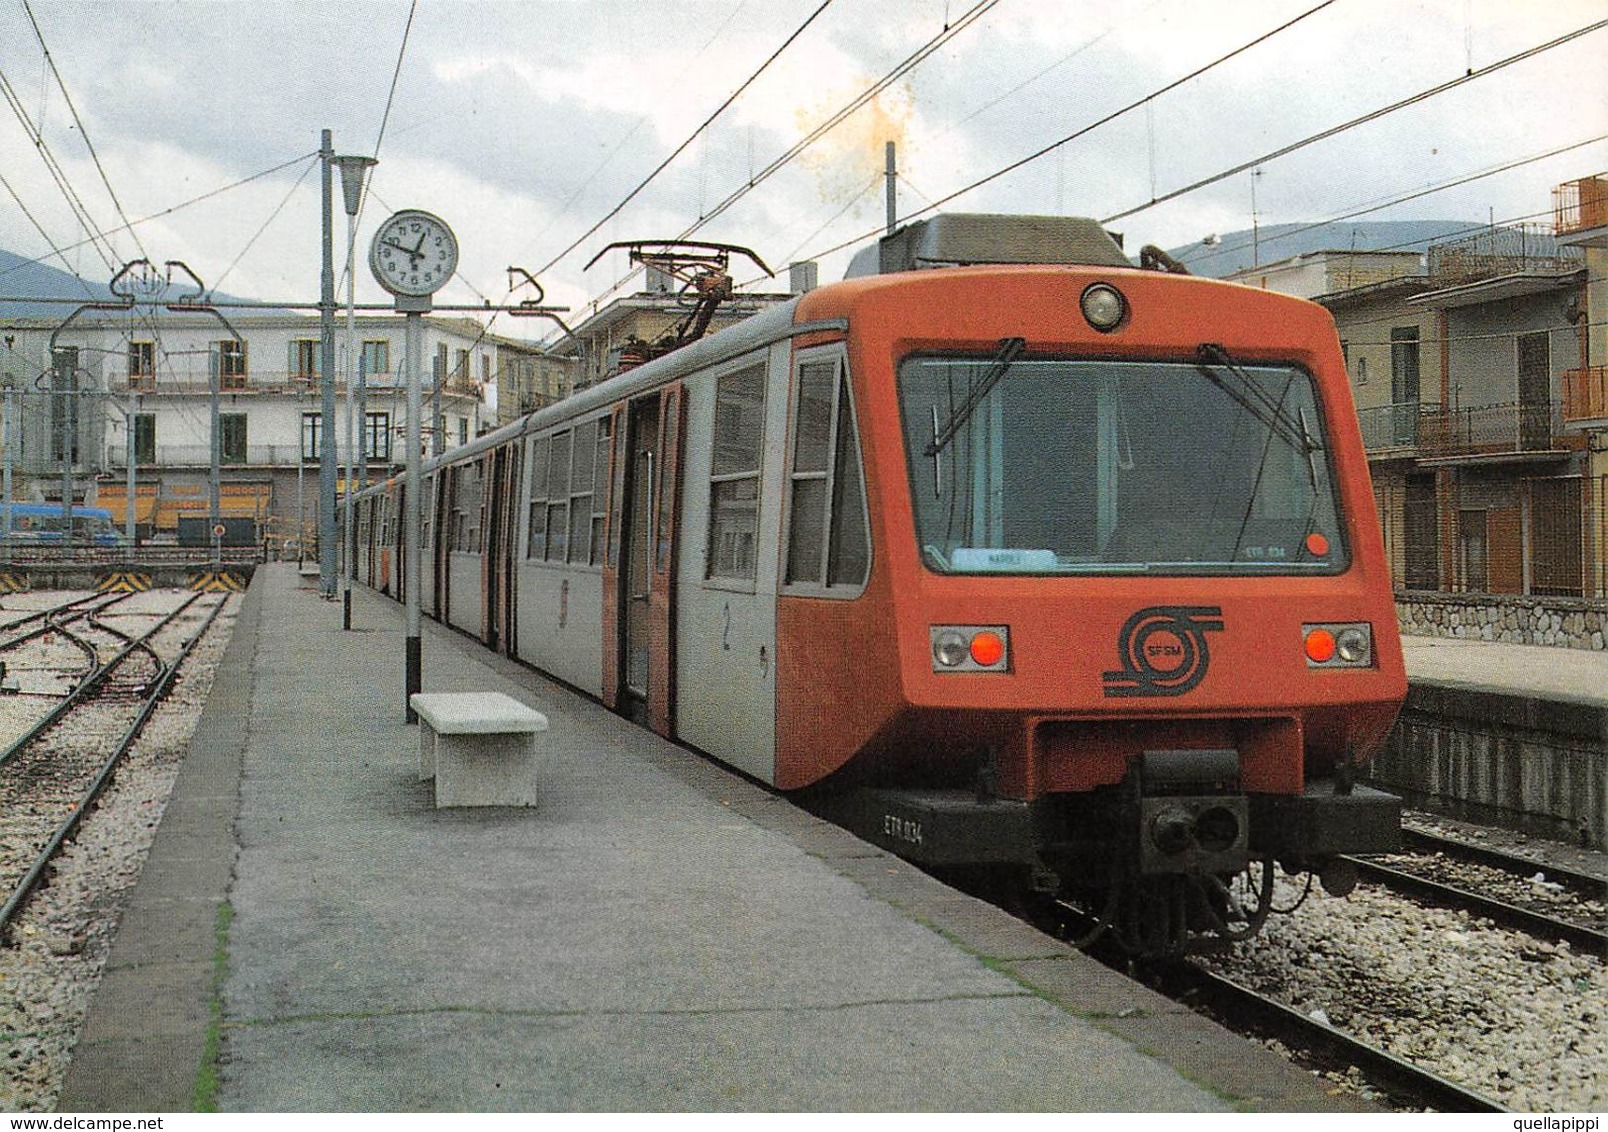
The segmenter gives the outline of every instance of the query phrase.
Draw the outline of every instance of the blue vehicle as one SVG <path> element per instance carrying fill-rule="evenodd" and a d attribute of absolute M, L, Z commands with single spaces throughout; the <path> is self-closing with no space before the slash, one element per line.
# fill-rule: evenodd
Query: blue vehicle
<path fill-rule="evenodd" d="M 0 502 L 0 536 L 13 543 L 68 543 L 81 546 L 114 547 L 123 545 L 123 535 L 115 525 L 109 511 L 99 508 L 74 506 L 71 513 L 71 536 L 65 539 L 63 507 L 56 503 Z M 6 511 L 10 512 L 9 529 L 6 522 Z"/>

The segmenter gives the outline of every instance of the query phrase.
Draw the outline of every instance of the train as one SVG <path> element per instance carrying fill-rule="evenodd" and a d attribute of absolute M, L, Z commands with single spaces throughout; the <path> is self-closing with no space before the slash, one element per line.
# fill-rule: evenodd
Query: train
<path fill-rule="evenodd" d="M 124 545 L 123 532 L 116 526 L 109 511 L 101 508 L 77 506 L 72 507 L 71 534 L 67 536 L 63 505 L 58 503 L 21 502 L 0 500 L 0 541 L 29 545 L 66 543 L 97 547 L 115 547 Z"/>
<path fill-rule="evenodd" d="M 1389 575 L 1345 365 L 1331 317 L 1312 302 L 1194 275 L 1149 246 L 1135 263 L 1095 220 L 944 213 L 906 225 L 856 253 L 845 276 L 602 381 L 421 465 L 421 611 L 840 822 L 874 844 L 935 870 L 1004 878 L 1027 894 L 1084 908 L 1094 929 L 1135 955 L 1172 955 L 1255 934 L 1270 912 L 1279 869 L 1343 894 L 1355 880 L 1345 855 L 1391 851 L 1399 844 L 1401 800 L 1358 781 L 1391 726 L 1407 689 Z M 415 485 L 400 476 L 354 497 L 359 581 L 403 600 L 403 507 Z"/>

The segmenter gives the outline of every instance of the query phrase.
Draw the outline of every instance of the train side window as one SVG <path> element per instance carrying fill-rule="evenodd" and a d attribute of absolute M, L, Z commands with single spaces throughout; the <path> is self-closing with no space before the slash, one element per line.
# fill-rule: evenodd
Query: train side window
<path fill-rule="evenodd" d="M 453 489 L 449 548 L 454 551 L 478 553 L 482 550 L 480 543 L 481 530 L 482 484 L 481 467 L 478 461 L 457 467 L 452 479 Z"/>
<path fill-rule="evenodd" d="M 606 416 L 597 421 L 597 437 L 594 455 L 592 510 L 591 517 L 591 548 L 589 564 L 600 565 L 603 558 L 603 535 L 606 516 L 608 477 L 612 447 L 612 417 Z"/>
<path fill-rule="evenodd" d="M 756 578 L 759 511 L 759 479 L 764 436 L 764 367 L 758 366 L 725 375 L 718 380 L 715 410 L 713 463 L 710 482 L 710 539 L 707 573 L 709 577 L 752 581 Z"/>
<path fill-rule="evenodd" d="M 570 480 L 570 500 L 569 560 L 574 563 L 588 563 L 591 559 L 591 523 L 596 451 L 596 425 L 592 421 L 576 426 L 572 439 L 572 468 Z"/>
<path fill-rule="evenodd" d="M 864 585 L 870 563 L 860 454 L 847 379 L 837 361 L 803 363 L 798 370 L 794 443 L 790 474 L 786 585 L 856 587 Z"/>
<path fill-rule="evenodd" d="M 528 530 L 527 535 L 526 558 L 532 560 L 543 560 L 546 554 L 547 478 L 548 443 L 545 437 L 531 441 L 529 452 Z"/>
<path fill-rule="evenodd" d="M 566 431 L 551 436 L 548 468 L 547 543 L 546 560 L 554 562 L 565 562 L 568 555 L 569 531 L 568 527 L 572 434 Z"/>

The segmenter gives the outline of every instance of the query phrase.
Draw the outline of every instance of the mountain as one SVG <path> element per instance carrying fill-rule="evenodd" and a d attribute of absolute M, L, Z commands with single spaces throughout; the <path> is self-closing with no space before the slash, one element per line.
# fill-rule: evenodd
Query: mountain
<path fill-rule="evenodd" d="M 0 318 L 65 319 L 74 309 L 70 302 L 41 300 L 68 300 L 79 303 L 117 301 L 106 282 L 93 281 L 49 265 L 0 250 Z M 176 279 L 166 293 L 176 299 L 194 286 Z M 221 303 L 244 301 L 223 293 L 215 293 L 210 298 Z M 283 309 L 264 305 L 260 313 L 285 313 Z"/>
<path fill-rule="evenodd" d="M 1214 245 L 1199 243 L 1172 249 L 1168 253 L 1185 264 L 1195 274 L 1221 279 L 1242 270 L 1321 251 L 1424 251 L 1429 245 L 1485 229 L 1487 225 L 1468 221 L 1439 220 L 1380 222 L 1343 221 L 1321 224 L 1282 224 L 1221 234 Z"/>
<path fill-rule="evenodd" d="M 7 317 L 32 318 L 65 317 L 73 308 L 61 303 L 29 302 L 30 299 L 69 299 L 81 302 L 111 300 L 112 296 L 105 283 L 94 283 L 59 269 L 0 250 L 0 313 Z"/>

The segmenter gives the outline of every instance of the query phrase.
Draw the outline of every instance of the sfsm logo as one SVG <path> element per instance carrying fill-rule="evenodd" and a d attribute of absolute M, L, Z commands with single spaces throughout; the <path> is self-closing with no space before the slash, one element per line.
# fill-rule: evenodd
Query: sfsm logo
<path fill-rule="evenodd" d="M 1182 695 L 1197 686 L 1207 673 L 1210 659 L 1206 633 L 1224 629 L 1220 607 L 1157 606 L 1141 609 L 1128 618 L 1117 637 L 1116 646 L 1120 668 L 1103 673 L 1104 692 L 1107 697 Z"/>

